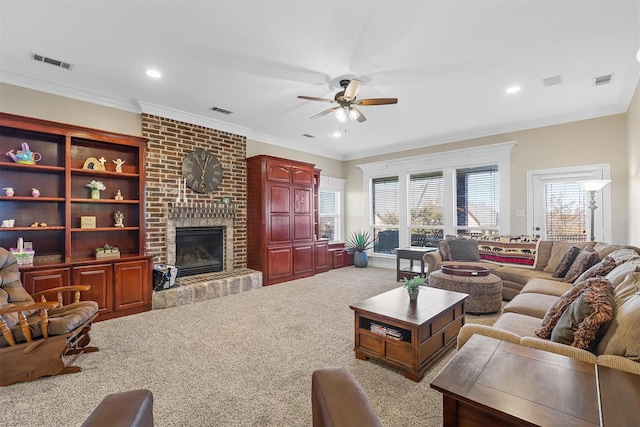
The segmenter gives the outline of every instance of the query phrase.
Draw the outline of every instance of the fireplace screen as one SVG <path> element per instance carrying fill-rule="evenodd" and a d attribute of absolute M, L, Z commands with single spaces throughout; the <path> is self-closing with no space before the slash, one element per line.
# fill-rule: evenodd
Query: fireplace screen
<path fill-rule="evenodd" d="M 221 271 L 223 270 L 223 227 L 178 227 L 176 230 L 176 264 L 178 268 L 178 277 Z"/>

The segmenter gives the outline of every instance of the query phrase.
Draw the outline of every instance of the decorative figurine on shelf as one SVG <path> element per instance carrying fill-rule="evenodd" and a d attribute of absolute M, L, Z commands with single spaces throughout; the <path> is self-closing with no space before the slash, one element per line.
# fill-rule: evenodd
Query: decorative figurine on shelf
<path fill-rule="evenodd" d="M 39 225 L 39 222 L 35 222 L 33 223 L 28 227 L 33 228 L 35 228 L 39 227 L 40 223 Z"/>
<path fill-rule="evenodd" d="M 123 220 L 124 216 L 122 212 L 121 211 L 117 211 L 114 215 L 115 221 L 115 227 L 124 227 Z"/>
<path fill-rule="evenodd" d="M 39 197 L 40 195 L 40 191 L 38 189 L 34 188 L 32 188 L 32 196 L 35 197 Z"/>
<path fill-rule="evenodd" d="M 122 200 L 124 199 L 122 195 L 120 190 L 118 189 L 117 193 L 115 197 L 115 200 Z"/>
<path fill-rule="evenodd" d="M 113 160 L 113 163 L 116 164 L 116 172 L 121 173 L 122 173 L 122 165 L 125 164 L 125 161 L 119 158 L 117 160 Z"/>
<path fill-rule="evenodd" d="M 106 170 L 104 164 L 106 160 L 102 157 L 98 159 L 94 157 L 89 157 L 91 158 L 87 158 L 83 165 L 83 169 L 90 169 L 95 170 L 104 171 Z"/>
<path fill-rule="evenodd" d="M 5 195 L 10 197 L 14 195 L 14 189 L 11 187 L 6 187 L 2 189 L 5 190 Z"/>
<path fill-rule="evenodd" d="M 100 191 L 106 190 L 106 186 L 100 181 L 97 181 L 93 180 L 89 183 L 84 186 L 91 188 L 91 199 L 100 199 Z"/>
<path fill-rule="evenodd" d="M 32 165 L 41 160 L 41 156 L 40 153 L 30 151 L 28 144 L 26 142 L 22 142 L 21 146 L 23 150 L 17 150 L 14 155 L 14 150 L 11 150 L 5 154 L 13 160 L 13 161 L 19 164 L 27 164 Z"/>

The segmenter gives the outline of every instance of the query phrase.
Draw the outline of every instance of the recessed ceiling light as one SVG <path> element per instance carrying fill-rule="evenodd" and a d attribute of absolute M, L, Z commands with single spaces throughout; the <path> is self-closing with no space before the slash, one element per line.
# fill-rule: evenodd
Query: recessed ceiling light
<path fill-rule="evenodd" d="M 146 71 L 146 74 L 150 77 L 155 78 L 159 78 L 161 77 L 161 73 L 159 71 L 150 69 Z"/>
<path fill-rule="evenodd" d="M 522 89 L 518 86 L 514 86 L 510 87 L 505 91 L 509 94 L 514 94 L 520 91 Z"/>

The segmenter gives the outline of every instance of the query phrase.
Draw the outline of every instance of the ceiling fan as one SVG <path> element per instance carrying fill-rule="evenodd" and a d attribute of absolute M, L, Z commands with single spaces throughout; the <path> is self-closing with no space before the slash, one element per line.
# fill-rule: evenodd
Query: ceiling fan
<path fill-rule="evenodd" d="M 397 98 L 375 98 L 356 100 L 357 94 L 361 86 L 361 81 L 357 80 L 349 80 L 345 79 L 340 81 L 340 86 L 344 89 L 335 95 L 334 100 L 307 96 L 297 96 L 300 99 L 333 103 L 338 103 L 339 105 L 328 109 L 317 114 L 311 117 L 311 119 L 323 116 L 335 111 L 335 115 L 339 122 L 344 123 L 349 119 L 353 121 L 364 122 L 366 118 L 356 106 L 364 106 L 397 104 Z"/>

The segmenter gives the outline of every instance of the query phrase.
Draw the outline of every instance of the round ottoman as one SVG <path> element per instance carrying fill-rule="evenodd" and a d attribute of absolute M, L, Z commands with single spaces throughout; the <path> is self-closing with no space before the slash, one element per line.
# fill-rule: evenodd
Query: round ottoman
<path fill-rule="evenodd" d="M 497 276 L 493 274 L 489 274 L 484 276 L 467 276 L 447 274 L 439 270 L 433 272 L 429 275 L 428 284 L 430 287 L 469 294 L 465 302 L 466 313 L 492 313 L 500 310 L 502 302 L 502 280 Z"/>

